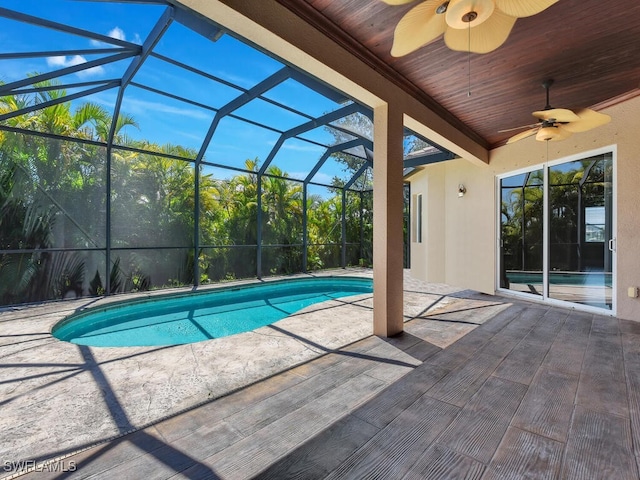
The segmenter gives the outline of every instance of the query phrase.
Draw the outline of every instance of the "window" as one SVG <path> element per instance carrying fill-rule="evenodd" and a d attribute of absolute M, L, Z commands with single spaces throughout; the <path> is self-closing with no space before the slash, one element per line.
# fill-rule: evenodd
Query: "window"
<path fill-rule="evenodd" d="M 605 240 L 605 207 L 602 206 L 585 207 L 585 242 L 591 243 L 604 242 Z"/>
<path fill-rule="evenodd" d="M 413 219 L 413 232 L 412 239 L 414 243 L 422 243 L 422 194 L 417 194 L 413 196 L 413 210 L 414 214 Z"/>

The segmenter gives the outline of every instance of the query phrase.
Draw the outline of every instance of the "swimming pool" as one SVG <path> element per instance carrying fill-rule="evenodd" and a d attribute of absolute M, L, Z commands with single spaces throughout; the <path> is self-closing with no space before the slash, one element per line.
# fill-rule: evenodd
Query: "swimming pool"
<path fill-rule="evenodd" d="M 103 307 L 91 308 L 63 319 L 52 328 L 52 335 L 58 339 L 82 345 L 106 347 L 139 346 L 160 346 L 192 343 L 254 330 L 282 319 L 312 304 L 348 296 L 373 292 L 372 279 L 341 276 L 282 280 L 263 283 L 221 288 L 202 292 L 168 295 L 119 303 Z"/>

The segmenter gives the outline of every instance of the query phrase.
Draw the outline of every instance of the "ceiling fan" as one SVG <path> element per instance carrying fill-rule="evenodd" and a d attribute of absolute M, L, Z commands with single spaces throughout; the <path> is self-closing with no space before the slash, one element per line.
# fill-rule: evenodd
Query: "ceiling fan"
<path fill-rule="evenodd" d="M 502 132 L 515 130 L 525 128 L 529 129 L 517 134 L 508 139 L 507 144 L 513 143 L 517 141 L 535 135 L 537 141 L 557 141 L 566 139 L 573 133 L 584 132 L 606 124 L 612 120 L 610 116 L 585 108 L 574 111 L 562 108 L 551 108 L 549 101 L 549 90 L 554 80 L 548 79 L 542 85 L 546 91 L 546 105 L 544 109 L 540 111 L 535 111 L 531 114 L 540 120 L 538 123 L 501 131 Z"/>
<path fill-rule="evenodd" d="M 398 57 L 406 55 L 431 42 L 443 34 L 446 45 L 452 50 L 477 53 L 487 53 L 496 49 L 506 41 L 517 18 L 532 16 L 541 12 L 559 0 L 426 0 L 419 3 L 404 15 L 395 28 L 391 56 Z M 381 0 L 390 5 L 401 5 L 410 3 L 416 0 Z"/>

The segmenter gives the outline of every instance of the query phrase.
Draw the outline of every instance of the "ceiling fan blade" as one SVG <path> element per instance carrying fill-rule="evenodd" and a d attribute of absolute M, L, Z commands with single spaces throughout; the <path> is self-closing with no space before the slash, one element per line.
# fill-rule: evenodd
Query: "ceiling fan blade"
<path fill-rule="evenodd" d="M 572 122 L 580 120 L 580 117 L 572 111 L 568 109 L 554 108 L 556 109 L 551 109 L 539 111 L 536 111 L 532 113 L 533 116 L 542 120 L 549 121 L 564 123 Z"/>
<path fill-rule="evenodd" d="M 466 52 L 468 51 L 481 54 L 490 52 L 501 46 L 507 39 L 517 18 L 505 14 L 495 9 L 490 17 L 486 19 L 483 23 L 469 29 L 463 29 L 447 28 L 444 37 L 445 42 L 448 47 L 453 50 Z"/>
<path fill-rule="evenodd" d="M 503 133 L 512 131 L 519 130 L 526 128 L 532 128 L 541 126 L 541 124 L 539 123 L 535 123 L 533 124 L 526 125 L 505 129 L 499 130 L 498 133 Z"/>
<path fill-rule="evenodd" d="M 563 129 L 563 125 L 553 125 L 555 126 L 544 127 L 540 128 L 536 135 L 536 140 L 541 141 L 558 141 L 563 140 L 569 137 L 572 133 L 564 128 Z"/>
<path fill-rule="evenodd" d="M 515 17 L 528 17 L 539 13 L 557 2 L 559 0 L 494 0 L 497 8 L 506 14 Z"/>
<path fill-rule="evenodd" d="M 406 4 L 416 1 L 414 0 L 381 0 L 386 4 L 395 6 L 400 5 Z"/>
<path fill-rule="evenodd" d="M 606 124 L 610 122 L 611 117 L 605 114 L 600 113 L 587 108 L 575 111 L 580 120 L 573 121 L 563 125 L 563 128 L 570 132 L 575 133 L 584 132 Z"/>
<path fill-rule="evenodd" d="M 446 27 L 445 16 L 441 14 L 436 14 L 436 8 L 442 4 L 442 0 L 427 0 L 414 7 L 404 15 L 395 28 L 393 45 L 390 54 L 395 57 L 399 57 L 411 53 L 426 44 L 434 40 L 444 33 Z"/>
<path fill-rule="evenodd" d="M 520 133 L 513 136 L 508 139 L 506 143 L 509 144 L 513 143 L 522 139 L 529 137 L 538 133 L 539 129 L 540 128 L 536 127 Z"/>

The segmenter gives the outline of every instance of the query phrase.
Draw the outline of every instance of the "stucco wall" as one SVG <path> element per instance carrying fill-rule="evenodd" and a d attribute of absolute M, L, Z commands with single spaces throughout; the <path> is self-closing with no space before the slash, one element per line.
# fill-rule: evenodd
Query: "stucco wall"
<path fill-rule="evenodd" d="M 429 166 L 411 177 L 412 194 L 423 193 L 424 197 L 423 235 L 426 241 L 421 244 L 411 243 L 411 270 L 414 277 L 431 282 L 441 282 L 490 293 L 494 292 L 493 274 L 495 260 L 494 209 L 494 178 L 488 167 L 484 167 L 471 164 L 465 160 L 459 159 Z M 458 197 L 458 187 L 462 183 L 467 191 L 463 197 Z"/>
<path fill-rule="evenodd" d="M 446 208 L 442 208 L 445 203 L 445 172 L 444 163 L 430 167 L 428 176 L 418 171 L 411 179 L 412 206 L 415 194 L 423 194 L 422 233 L 422 243 L 416 243 L 413 229 L 417 228 L 416 211 L 412 209 L 412 216 L 411 272 L 414 277 L 431 282 L 440 283 L 445 283 L 445 255 L 446 251 L 445 234 L 446 224 L 445 220 Z"/>
<path fill-rule="evenodd" d="M 427 201 L 431 201 L 445 212 L 443 236 L 428 239 L 444 243 L 444 266 L 427 261 L 424 268 L 416 267 L 415 276 L 431 281 L 442 277 L 446 283 L 490 293 L 495 292 L 496 248 L 496 218 L 495 189 L 496 175 L 543 163 L 548 159 L 551 161 L 609 146 L 615 145 L 617 150 L 616 194 L 617 206 L 617 317 L 640 321 L 640 299 L 628 298 L 627 287 L 640 287 L 640 219 L 636 210 L 640 205 L 640 96 L 602 111 L 612 116 L 611 123 L 589 132 L 580 133 L 560 142 L 538 142 L 531 138 L 492 150 L 489 166 L 483 167 L 461 159 L 427 167 L 411 178 L 413 194 L 428 184 Z M 412 246 L 412 267 L 424 261 L 420 257 L 430 242 L 420 247 Z M 441 217 L 428 215 L 424 220 L 427 229 L 442 229 Z M 441 182 L 444 191 L 441 196 L 433 194 L 433 182 Z M 457 198 L 457 186 L 461 182 L 467 187 L 466 196 Z"/>

